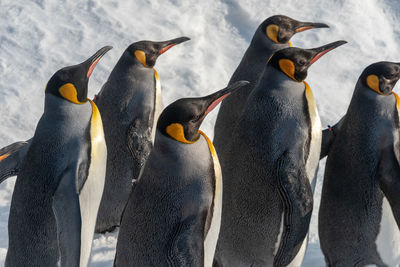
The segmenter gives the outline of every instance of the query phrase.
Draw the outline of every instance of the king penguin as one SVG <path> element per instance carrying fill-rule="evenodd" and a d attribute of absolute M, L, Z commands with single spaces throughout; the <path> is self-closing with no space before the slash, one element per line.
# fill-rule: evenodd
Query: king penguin
<path fill-rule="evenodd" d="M 228 99 L 221 104 L 215 125 L 214 132 L 214 138 L 213 142 L 220 158 L 222 169 L 225 165 L 226 145 L 244 108 L 248 97 L 262 75 L 266 62 L 276 51 L 291 46 L 289 41 L 294 34 L 313 28 L 328 28 L 329 26 L 323 23 L 301 22 L 282 15 L 276 15 L 266 19 L 265 21 L 261 23 L 255 32 L 251 42 L 237 68 L 233 74 L 228 84 L 241 80 L 245 80 L 251 82 L 246 87 L 233 93 Z"/>
<path fill-rule="evenodd" d="M 206 97 L 179 99 L 164 109 L 158 121 L 154 146 L 146 163 L 141 176 L 131 194 L 125 210 L 123 214 L 119 233 L 114 266 L 211 266 L 219 231 L 222 202 L 222 180 L 220 167 L 214 147 L 209 139 L 199 128 L 206 115 L 229 94 L 248 82 L 241 81 Z"/>
<path fill-rule="evenodd" d="M 105 187 L 98 215 L 96 226 L 96 232 L 110 231 L 120 224 L 121 215 L 131 191 L 133 182 L 138 178 L 140 171 L 148 157 L 154 140 L 156 122 L 162 109 L 161 88 L 158 72 L 153 68 L 158 57 L 172 47 L 188 40 L 188 37 L 182 37 L 163 42 L 141 41 L 131 44 L 124 52 L 109 76 L 108 80 L 104 85 L 95 100 L 102 115 L 105 135 L 108 151 L 108 155 Z"/>
<path fill-rule="evenodd" d="M 106 157 L 107 153 L 100 114 L 95 104 L 87 98 L 88 80 L 95 66 L 101 58 L 112 47 L 104 47 L 87 60 L 80 64 L 63 68 L 56 72 L 49 81 L 46 87 L 44 112 L 38 124 L 25 157 L 21 165 L 13 193 L 8 224 L 9 236 L 9 245 L 5 266 L 87 266 L 89 261 L 92 242 L 97 214 L 104 186 Z"/>
<path fill-rule="evenodd" d="M 277 51 L 267 63 L 262 78 L 250 94 L 244 110 L 232 135 L 226 159 L 230 164 L 223 167 L 224 189 L 221 229 L 215 256 L 215 266 L 300 266 L 306 249 L 306 240 L 313 204 L 311 182 L 314 178 L 319 161 L 321 144 L 321 124 L 313 94 L 305 79 L 309 67 L 324 54 L 347 42 L 338 41 L 321 47 L 312 49 L 303 49 L 291 47 Z"/>
<path fill-rule="evenodd" d="M 383 266 L 398 266 L 400 262 L 400 126 L 399 118 L 400 102 L 398 95 L 391 91 L 400 77 L 400 63 L 384 62 L 377 62 L 365 68 L 358 80 L 349 106 L 346 114 L 335 131 L 335 138 L 329 149 L 325 172 L 319 212 L 319 233 L 321 248 L 324 254 L 327 266 L 364 266 L 368 265 Z"/>

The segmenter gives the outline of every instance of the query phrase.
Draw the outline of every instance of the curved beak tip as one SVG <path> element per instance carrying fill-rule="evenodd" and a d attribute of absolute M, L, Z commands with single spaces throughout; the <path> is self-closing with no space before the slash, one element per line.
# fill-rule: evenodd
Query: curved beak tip
<path fill-rule="evenodd" d="M 330 26 L 324 23 L 318 23 L 319 27 L 318 25 L 318 28 L 330 28 Z"/>
<path fill-rule="evenodd" d="M 181 37 L 180 37 L 170 41 L 173 41 L 169 44 L 179 44 L 190 40 L 190 38 L 185 36 Z"/>
<path fill-rule="evenodd" d="M 344 40 L 341 40 L 336 42 L 336 47 L 343 45 L 347 43 L 348 43 L 348 42 Z"/>

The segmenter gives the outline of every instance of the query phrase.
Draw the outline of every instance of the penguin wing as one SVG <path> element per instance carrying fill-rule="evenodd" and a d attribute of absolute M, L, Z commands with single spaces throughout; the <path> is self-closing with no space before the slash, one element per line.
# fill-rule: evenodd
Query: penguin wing
<path fill-rule="evenodd" d="M 393 148 L 393 146 L 386 146 L 382 153 L 378 167 L 378 173 L 377 171 L 380 187 L 381 189 L 388 200 L 392 209 L 392 211 L 398 226 L 400 229 L 400 161 L 395 152 L 394 149 L 400 149 L 398 143 L 396 148 Z M 397 155 L 400 155 L 400 152 L 398 151 Z"/>
<path fill-rule="evenodd" d="M 291 157 L 290 152 L 286 151 L 278 160 L 276 170 L 277 174 L 279 194 L 283 202 L 284 214 L 283 231 L 281 236 L 279 249 L 274 260 L 274 266 L 285 266 L 289 264 L 297 254 L 307 234 L 312 213 L 313 203 L 313 196 L 311 186 L 304 166 L 299 166 L 296 156 Z"/>
<path fill-rule="evenodd" d="M 171 233 L 167 254 L 168 266 L 204 266 L 204 244 L 203 240 L 204 234 L 204 224 L 205 216 L 206 212 L 202 212 L 201 216 L 197 215 L 193 215 L 189 216 L 184 220 L 175 225 Z"/>
<path fill-rule="evenodd" d="M 153 123 L 150 116 L 151 111 L 146 112 L 142 112 L 135 114 L 135 117 L 128 129 L 127 136 L 127 144 L 133 158 L 133 162 L 136 172 L 133 177 L 133 179 L 137 179 L 142 168 L 151 151 L 152 147 L 152 127 Z"/>
<path fill-rule="evenodd" d="M 333 144 L 336 137 L 343 123 L 345 117 L 342 117 L 342 119 L 332 127 L 329 127 L 329 128 L 322 131 L 322 141 L 321 146 L 320 159 L 321 159 L 328 155 L 332 144 Z"/>
<path fill-rule="evenodd" d="M 19 141 L 0 149 L 0 184 L 5 180 L 10 177 L 18 174 L 23 160 L 30 146 L 32 139 L 26 141 Z"/>
<path fill-rule="evenodd" d="M 76 186 L 76 168 L 70 167 L 61 174 L 58 186 L 53 197 L 52 207 L 56 221 L 57 227 L 58 246 L 60 254 L 60 266 L 79 266 L 80 262 L 81 238 L 81 219 L 79 201 L 79 197 Z"/>

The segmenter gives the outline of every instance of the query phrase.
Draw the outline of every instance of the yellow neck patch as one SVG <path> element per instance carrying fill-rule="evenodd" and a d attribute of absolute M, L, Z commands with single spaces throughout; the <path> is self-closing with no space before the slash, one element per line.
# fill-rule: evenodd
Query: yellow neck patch
<path fill-rule="evenodd" d="M 278 26 L 274 24 L 271 24 L 267 26 L 266 31 L 266 35 L 267 35 L 269 39 L 278 44 L 279 44 L 278 40 L 277 39 L 279 31 L 279 26 Z"/>
<path fill-rule="evenodd" d="M 167 127 L 166 132 L 175 140 L 183 143 L 190 144 L 194 143 L 199 140 L 198 139 L 194 141 L 190 141 L 185 138 L 183 126 L 179 123 L 173 123 L 168 126 Z"/>
<path fill-rule="evenodd" d="M 394 95 L 395 95 L 396 101 L 396 105 L 399 115 L 400 118 L 400 97 L 394 92 L 391 93 Z"/>
<path fill-rule="evenodd" d="M 206 134 L 200 130 L 199 129 L 199 134 L 201 134 L 205 139 L 206 140 L 209 147 L 211 153 L 214 158 L 216 155 L 216 151 L 213 145 L 213 144 Z"/>
<path fill-rule="evenodd" d="M 288 40 L 289 47 L 293 47 L 292 43 L 289 41 Z"/>
<path fill-rule="evenodd" d="M 287 59 L 280 59 L 279 62 L 279 66 L 282 71 L 288 76 L 294 80 L 297 81 L 294 77 L 295 71 L 295 66 L 293 62 L 291 60 Z"/>
<path fill-rule="evenodd" d="M 379 80 L 378 76 L 374 75 L 369 75 L 366 79 L 366 80 L 368 87 L 369 87 L 373 90 L 380 94 L 382 94 L 379 89 Z"/>
<path fill-rule="evenodd" d="M 80 102 L 77 98 L 77 91 L 75 86 L 71 83 L 67 83 L 60 87 L 58 90 L 61 96 L 65 99 L 73 103 L 78 104 L 83 104 L 87 102 L 88 101 L 82 102 Z"/>
<path fill-rule="evenodd" d="M 137 50 L 134 52 L 135 56 L 139 62 L 141 62 L 144 66 L 149 68 L 149 67 L 146 63 L 146 56 L 144 51 L 140 50 Z"/>

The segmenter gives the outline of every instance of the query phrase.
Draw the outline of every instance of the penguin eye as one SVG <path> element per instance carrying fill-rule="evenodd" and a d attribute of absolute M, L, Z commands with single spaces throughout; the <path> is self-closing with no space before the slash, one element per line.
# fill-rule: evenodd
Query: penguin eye
<path fill-rule="evenodd" d="M 306 63 L 306 61 L 302 59 L 298 61 L 298 65 L 300 66 L 304 66 Z"/>
<path fill-rule="evenodd" d="M 190 122 L 195 123 L 199 121 L 202 116 L 203 115 L 199 115 L 190 120 Z"/>
<path fill-rule="evenodd" d="M 389 74 L 384 78 L 389 79 L 390 79 L 390 80 L 395 78 L 396 77 L 396 73 L 391 73 Z"/>

